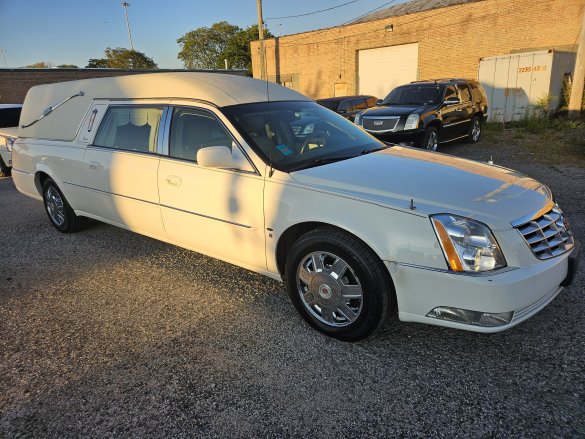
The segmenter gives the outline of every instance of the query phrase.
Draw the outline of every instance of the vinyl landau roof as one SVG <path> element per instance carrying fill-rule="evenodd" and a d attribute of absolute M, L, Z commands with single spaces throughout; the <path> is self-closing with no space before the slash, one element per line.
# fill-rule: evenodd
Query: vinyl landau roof
<path fill-rule="evenodd" d="M 293 90 L 272 83 L 251 78 L 226 74 L 190 72 L 154 73 L 81 80 L 36 86 L 31 88 L 26 96 L 20 120 L 19 137 L 32 137 L 67 141 L 74 139 L 83 118 L 93 99 L 122 99 L 177 98 L 203 100 L 219 107 L 248 103 L 271 101 L 311 100 L 305 96 Z M 69 100 L 39 121 L 26 128 L 21 127 L 37 119 L 47 109 L 80 92 L 84 93 Z"/>

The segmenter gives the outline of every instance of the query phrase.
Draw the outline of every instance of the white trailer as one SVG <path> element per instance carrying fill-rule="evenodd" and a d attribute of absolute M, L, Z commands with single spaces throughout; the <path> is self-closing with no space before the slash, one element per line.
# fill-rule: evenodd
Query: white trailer
<path fill-rule="evenodd" d="M 479 80 L 486 92 L 489 104 L 488 118 L 492 121 L 505 122 L 524 119 L 529 116 L 535 114 L 535 108 L 546 104 L 545 109 L 551 111 L 557 109 L 562 100 L 561 94 L 563 79 L 573 71 L 576 55 L 575 53 L 550 50 L 543 50 L 530 52 L 516 53 L 506 55 L 481 58 L 479 66 Z"/>

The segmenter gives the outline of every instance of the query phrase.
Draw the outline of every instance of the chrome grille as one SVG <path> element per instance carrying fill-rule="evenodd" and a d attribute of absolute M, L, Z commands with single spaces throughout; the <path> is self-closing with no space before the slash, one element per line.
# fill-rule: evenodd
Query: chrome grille
<path fill-rule="evenodd" d="M 386 132 L 395 130 L 399 120 L 399 116 L 389 116 L 384 117 L 362 117 L 362 125 L 365 130 L 372 132 Z"/>
<path fill-rule="evenodd" d="M 515 227 L 521 234 L 537 258 L 542 259 L 548 259 L 557 256 L 566 252 L 573 248 L 574 244 L 574 239 L 569 227 L 568 223 L 559 207 L 556 204 L 551 210 L 546 213 L 515 226 Z"/>

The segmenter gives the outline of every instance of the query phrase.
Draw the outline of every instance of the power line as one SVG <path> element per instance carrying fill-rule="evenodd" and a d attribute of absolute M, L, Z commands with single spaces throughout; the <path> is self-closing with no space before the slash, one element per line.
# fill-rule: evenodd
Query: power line
<path fill-rule="evenodd" d="M 267 18 L 264 20 L 278 20 L 294 18 L 302 17 L 328 11 L 345 6 L 349 4 L 355 3 L 361 0 L 353 0 L 348 2 L 328 8 L 316 11 L 306 13 L 302 14 L 288 16 Z"/>
<path fill-rule="evenodd" d="M 294 43 L 286 43 L 284 42 L 280 44 L 284 46 L 300 45 L 305 44 L 298 42 L 307 38 L 311 38 L 316 36 L 324 32 L 343 26 L 361 18 L 386 6 L 392 3 L 394 3 L 399 0 L 391 0 L 374 9 L 371 10 L 355 18 L 349 20 L 336 26 L 313 31 L 307 31 L 300 34 L 301 36 L 296 39 Z M 363 24 L 361 23 L 355 23 L 358 24 Z"/>

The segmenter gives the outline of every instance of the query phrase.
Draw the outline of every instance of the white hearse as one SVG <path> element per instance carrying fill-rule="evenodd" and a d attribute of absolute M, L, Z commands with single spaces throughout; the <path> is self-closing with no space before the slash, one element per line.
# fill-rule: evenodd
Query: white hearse
<path fill-rule="evenodd" d="M 13 151 L 13 178 L 19 192 L 43 201 L 50 220 L 61 233 L 78 230 L 81 216 L 92 218 L 220 259 L 285 282 L 294 306 L 309 324 L 326 334 L 344 340 L 358 340 L 374 332 L 391 312 L 404 321 L 413 321 L 483 332 L 501 331 L 516 325 L 544 308 L 573 279 L 579 247 L 548 187 L 512 170 L 431 152 L 381 143 L 352 123 L 292 90 L 246 77 L 201 73 L 162 73 L 67 82 L 33 87 L 27 94 Z"/>

